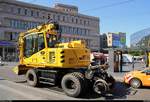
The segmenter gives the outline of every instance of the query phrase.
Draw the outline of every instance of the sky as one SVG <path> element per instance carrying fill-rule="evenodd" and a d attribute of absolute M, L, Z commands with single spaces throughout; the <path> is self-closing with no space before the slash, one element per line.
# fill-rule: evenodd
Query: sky
<path fill-rule="evenodd" d="M 55 3 L 60 3 L 74 5 L 78 7 L 79 13 L 87 15 L 99 17 L 100 21 L 100 33 L 115 32 L 126 32 L 127 43 L 127 46 L 130 46 L 130 35 L 138 31 L 142 30 L 146 28 L 150 28 L 150 0 L 18 0 L 24 2 L 36 4 L 49 7 L 53 7 Z"/>

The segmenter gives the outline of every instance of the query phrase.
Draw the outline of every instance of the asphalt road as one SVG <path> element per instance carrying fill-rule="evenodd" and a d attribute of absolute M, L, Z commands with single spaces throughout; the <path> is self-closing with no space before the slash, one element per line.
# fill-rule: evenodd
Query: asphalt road
<path fill-rule="evenodd" d="M 114 73 L 110 72 L 117 80 L 117 81 L 114 88 L 109 92 L 105 95 L 99 95 L 95 94 L 91 91 L 88 90 L 86 94 L 79 98 L 73 98 L 66 95 L 65 94 L 62 89 L 59 88 L 55 86 L 52 86 L 44 85 L 40 87 L 36 88 L 28 86 L 27 84 L 24 76 L 19 76 L 14 74 L 11 69 L 12 69 L 13 66 L 17 65 L 17 63 L 5 63 L 5 65 L 0 67 L 0 100 L 150 100 L 149 93 L 150 95 L 150 87 L 143 87 L 139 89 L 134 89 L 127 85 L 121 82 L 121 79 L 124 74 L 127 71 L 120 73 Z M 117 79 L 120 78 L 120 80 Z M 143 67 L 138 67 L 141 68 Z M 139 66 L 138 64 L 137 66 Z"/>

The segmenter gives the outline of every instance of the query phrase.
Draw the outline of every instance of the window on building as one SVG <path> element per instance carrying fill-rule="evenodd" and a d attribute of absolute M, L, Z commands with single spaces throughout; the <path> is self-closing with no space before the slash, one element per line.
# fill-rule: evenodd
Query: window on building
<path fill-rule="evenodd" d="M 65 38 L 62 37 L 61 40 L 63 42 L 65 42 Z"/>
<path fill-rule="evenodd" d="M 58 21 L 60 21 L 60 15 L 58 15 L 57 18 Z"/>
<path fill-rule="evenodd" d="M 31 11 L 31 15 L 32 17 L 34 13 L 32 9 Z"/>
<path fill-rule="evenodd" d="M 49 13 L 48 15 L 48 19 L 50 19 L 51 18 Z"/>
<path fill-rule="evenodd" d="M 78 33 L 80 36 L 81 32 L 81 29 L 79 27 L 78 29 Z"/>
<path fill-rule="evenodd" d="M 19 28 L 19 22 L 20 21 L 16 20 L 16 28 Z"/>
<path fill-rule="evenodd" d="M 82 29 L 82 35 L 85 35 L 85 31 L 86 30 Z"/>
<path fill-rule="evenodd" d="M 12 20 L 10 18 L 9 23 L 9 27 L 12 27 Z"/>
<path fill-rule="evenodd" d="M 72 24 L 74 22 L 74 18 L 72 16 Z"/>
<path fill-rule="evenodd" d="M 70 27 L 66 26 L 66 33 L 69 33 L 69 28 Z"/>
<path fill-rule="evenodd" d="M 39 11 L 37 11 L 37 17 L 39 17 Z"/>
<path fill-rule="evenodd" d="M 19 29 L 23 29 L 23 21 L 21 19 L 20 22 L 19 27 L 20 25 Z"/>
<path fill-rule="evenodd" d="M 89 35 L 89 30 L 87 28 L 86 33 L 86 35 Z"/>
<path fill-rule="evenodd" d="M 30 27 L 30 23 L 28 22 L 26 22 L 26 29 L 29 29 Z"/>
<path fill-rule="evenodd" d="M 12 40 L 13 40 L 17 41 L 18 37 L 19 34 L 16 32 L 12 32 L 11 39 Z"/>
<path fill-rule="evenodd" d="M 77 28 L 77 34 L 79 34 L 79 28 Z"/>
<path fill-rule="evenodd" d="M 53 20 L 57 20 L 56 19 L 55 17 L 56 17 L 54 13 L 53 18 Z"/>
<path fill-rule="evenodd" d="M 28 29 L 31 29 L 32 28 L 31 23 L 32 22 L 29 22 L 27 23 L 28 27 L 27 25 Z"/>
<path fill-rule="evenodd" d="M 77 28 L 74 28 L 74 34 L 77 34 Z"/>
<path fill-rule="evenodd" d="M 25 20 L 24 24 L 24 28 L 27 29 L 27 22 Z"/>
<path fill-rule="evenodd" d="M 10 39 L 8 40 L 13 40 L 13 35 L 14 34 L 10 33 Z"/>
<path fill-rule="evenodd" d="M 61 32 L 61 33 L 65 32 L 63 30 L 63 26 L 60 26 Z"/>
<path fill-rule="evenodd" d="M 75 20 L 76 24 L 78 23 L 78 19 L 76 17 L 76 22 Z"/>
<path fill-rule="evenodd" d="M 16 9 L 19 11 L 17 11 L 19 15 L 20 13 L 21 15 L 21 8 Z"/>
<path fill-rule="evenodd" d="M 73 28 L 72 26 L 71 28 L 71 33 L 73 34 L 74 33 Z"/>
<path fill-rule="evenodd" d="M 27 15 L 27 9 L 25 9 L 24 14 Z"/>
<path fill-rule="evenodd" d="M 63 20 L 65 23 L 65 16 L 63 16 Z"/>
<path fill-rule="evenodd" d="M 84 25 L 86 25 L 86 21 L 84 21 Z"/>
<path fill-rule="evenodd" d="M 66 26 L 63 26 L 64 33 L 68 33 L 66 31 Z"/>
<path fill-rule="evenodd" d="M 88 20 L 87 22 L 88 26 L 90 23 Z"/>
<path fill-rule="evenodd" d="M 69 34 L 73 33 L 71 31 L 71 27 L 69 27 Z"/>
<path fill-rule="evenodd" d="M 82 24 L 82 20 L 80 18 L 80 24 Z"/>
<path fill-rule="evenodd" d="M 14 13 L 14 8 L 12 6 L 10 11 L 12 12 L 10 13 Z"/>
<path fill-rule="evenodd" d="M 15 20 L 12 20 L 12 27 L 15 28 L 16 24 Z"/>

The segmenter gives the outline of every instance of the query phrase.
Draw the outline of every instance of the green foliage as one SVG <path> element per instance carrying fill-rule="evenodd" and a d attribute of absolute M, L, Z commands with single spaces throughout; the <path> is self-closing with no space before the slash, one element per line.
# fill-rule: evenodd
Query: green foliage
<path fill-rule="evenodd" d="M 129 55 L 130 54 L 133 56 L 140 56 L 144 54 L 143 51 L 129 51 Z"/>

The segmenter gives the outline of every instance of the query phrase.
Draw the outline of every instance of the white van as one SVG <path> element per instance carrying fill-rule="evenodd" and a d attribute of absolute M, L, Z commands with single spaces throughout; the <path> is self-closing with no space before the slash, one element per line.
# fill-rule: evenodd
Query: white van
<path fill-rule="evenodd" d="M 129 54 L 124 54 L 122 55 L 123 59 L 123 63 L 126 64 L 126 63 L 131 64 L 133 61 L 133 56 Z"/>

